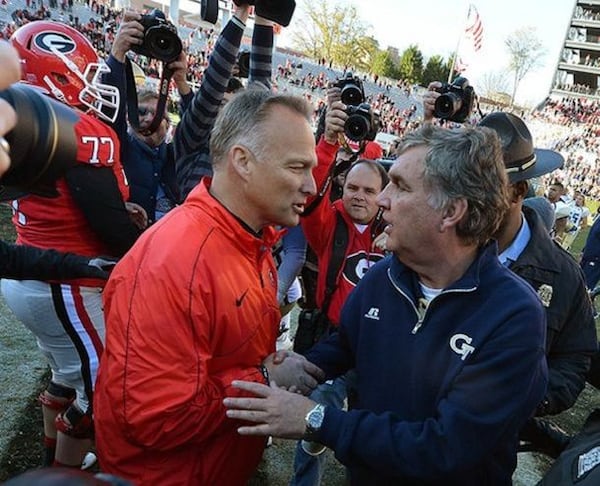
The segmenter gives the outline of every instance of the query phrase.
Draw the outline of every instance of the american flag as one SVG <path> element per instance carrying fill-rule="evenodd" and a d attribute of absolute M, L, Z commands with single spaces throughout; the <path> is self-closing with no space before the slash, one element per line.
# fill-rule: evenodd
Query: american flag
<path fill-rule="evenodd" d="M 467 70 L 468 66 L 466 62 L 465 63 L 461 57 L 457 57 L 455 63 L 454 68 L 454 72 L 458 74 L 461 74 Z"/>
<path fill-rule="evenodd" d="M 479 15 L 474 5 L 470 5 L 468 15 L 467 22 L 467 26 L 465 30 L 466 37 L 470 39 L 473 43 L 473 50 L 476 52 L 480 50 L 482 45 L 483 35 L 483 26 Z"/>

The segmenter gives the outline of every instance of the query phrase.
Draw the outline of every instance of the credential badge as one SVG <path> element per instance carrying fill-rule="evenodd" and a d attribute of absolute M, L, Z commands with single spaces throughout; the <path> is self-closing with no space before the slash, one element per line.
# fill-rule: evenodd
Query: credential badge
<path fill-rule="evenodd" d="M 537 293 L 540 298 L 544 307 L 549 307 L 552 298 L 553 292 L 553 287 L 547 284 L 543 284 L 538 288 Z"/>

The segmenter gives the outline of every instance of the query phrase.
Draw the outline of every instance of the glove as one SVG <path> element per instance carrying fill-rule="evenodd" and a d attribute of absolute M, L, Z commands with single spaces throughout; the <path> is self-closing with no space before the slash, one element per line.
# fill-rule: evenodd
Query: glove
<path fill-rule="evenodd" d="M 118 261 L 116 258 L 108 257 L 96 257 L 89 260 L 87 264 L 89 268 L 90 275 L 95 275 L 99 278 L 103 278 L 107 279 L 110 273 Z"/>
<path fill-rule="evenodd" d="M 118 260 L 114 258 L 103 256 L 91 258 L 73 254 L 66 254 L 63 260 L 61 271 L 63 278 L 69 279 L 76 278 L 91 278 L 108 279 L 110 272 Z"/>

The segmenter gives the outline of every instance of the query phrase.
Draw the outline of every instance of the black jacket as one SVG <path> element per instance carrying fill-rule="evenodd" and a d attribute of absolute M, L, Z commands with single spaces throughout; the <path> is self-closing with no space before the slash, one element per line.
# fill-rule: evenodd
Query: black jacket
<path fill-rule="evenodd" d="M 523 206 L 523 212 L 531 231 L 531 238 L 525 249 L 516 261 L 511 264 L 510 269 L 524 279 L 533 287 L 541 298 L 546 310 L 547 320 L 547 335 L 546 350 L 549 372 L 549 383 L 545 398 L 536 411 L 536 415 L 547 415 L 560 413 L 573 405 L 585 385 L 586 375 L 590 366 L 591 357 L 597 352 L 597 339 L 593 312 L 580 268 L 572 256 L 551 239 L 534 210 Z"/>

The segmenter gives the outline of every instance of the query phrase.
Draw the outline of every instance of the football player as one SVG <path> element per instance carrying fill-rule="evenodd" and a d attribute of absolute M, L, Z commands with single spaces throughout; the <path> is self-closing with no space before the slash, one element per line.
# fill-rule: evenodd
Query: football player
<path fill-rule="evenodd" d="M 118 105 L 118 90 L 98 83 L 99 76 L 105 69 L 91 43 L 80 33 L 67 25 L 50 21 L 34 21 L 19 28 L 9 39 L 22 61 L 22 81 L 71 108 L 73 113 L 60 124 L 54 140 L 46 140 L 49 132 L 40 129 L 48 120 L 31 120 L 30 144 L 72 144 L 76 162 L 56 181 L 54 198 L 31 194 L 12 202 L 13 220 L 17 230 L 17 243 L 44 249 L 53 249 L 87 256 L 106 255 L 118 258 L 126 252 L 140 234 L 143 221 L 134 222 L 127 210 L 128 189 L 119 158 L 119 144 L 117 136 L 105 121 L 113 121 Z M 46 390 L 40 396 L 44 421 L 45 463 L 79 468 L 93 438 L 92 396 L 99 360 L 102 353 L 105 333 L 101 294 L 105 281 L 88 278 L 56 281 L 16 280 L 2 280 L 2 293 L 13 312 L 36 336 L 39 348 L 47 358 L 52 371 L 52 378 Z"/>

